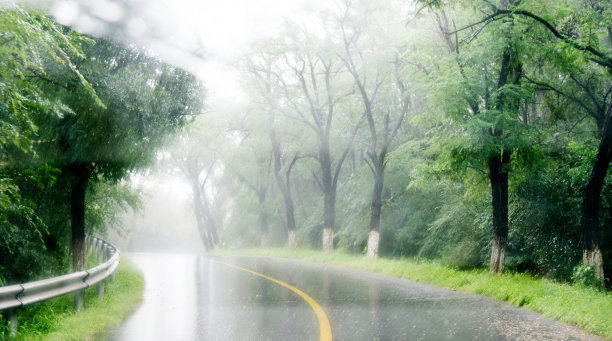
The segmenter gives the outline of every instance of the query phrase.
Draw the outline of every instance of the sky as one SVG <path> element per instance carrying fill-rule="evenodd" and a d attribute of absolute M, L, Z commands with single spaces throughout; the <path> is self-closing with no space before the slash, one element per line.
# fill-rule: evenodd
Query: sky
<path fill-rule="evenodd" d="M 204 80 L 207 86 L 209 101 L 214 102 L 218 100 L 232 101 L 241 95 L 236 86 L 237 76 L 227 64 L 246 50 L 251 42 L 259 38 L 272 35 L 279 29 L 286 18 L 294 18 L 308 9 L 327 7 L 331 4 L 331 0 L 97 0 L 48 0 L 45 4 L 60 23 L 72 26 L 81 32 L 97 35 L 109 35 L 129 43 L 135 43 L 144 45 L 167 61 L 188 70 Z"/>

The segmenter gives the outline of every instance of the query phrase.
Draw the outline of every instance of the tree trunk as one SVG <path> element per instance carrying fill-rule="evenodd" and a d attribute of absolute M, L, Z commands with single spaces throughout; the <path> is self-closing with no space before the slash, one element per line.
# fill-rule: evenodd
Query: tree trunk
<path fill-rule="evenodd" d="M 378 256 L 379 243 L 380 239 L 380 234 L 379 230 L 371 230 L 368 235 L 367 256 L 373 258 L 377 258 Z"/>
<path fill-rule="evenodd" d="M 319 155 L 320 161 L 322 179 L 321 179 L 324 195 L 324 205 L 323 209 L 324 211 L 323 234 L 322 247 L 323 251 L 332 251 L 334 247 L 335 212 L 336 190 L 333 182 L 332 173 L 331 157 L 328 143 L 323 143 L 321 147 Z"/>
<path fill-rule="evenodd" d="M 73 259 L 73 267 L 74 271 L 81 271 L 86 269 L 87 265 L 85 243 L 85 199 L 86 189 L 89 177 L 89 172 L 86 164 L 78 164 L 76 165 L 71 165 L 68 169 L 73 179 L 70 201 L 71 217 L 71 248 Z"/>
<path fill-rule="evenodd" d="M 493 233 L 490 264 L 490 272 L 499 274 L 503 273 L 508 234 L 508 168 L 510 161 L 511 151 L 501 149 L 496 153 L 489 155 L 488 162 L 492 197 L 493 229 Z M 522 74 L 522 65 L 516 52 L 516 48 L 511 44 L 503 50 L 501 66 L 497 87 L 498 90 L 509 84 L 518 85 Z M 520 106 L 520 102 L 515 99 L 507 97 L 502 90 L 496 100 L 496 108 L 501 111 L 512 109 L 517 112 Z M 502 139 L 503 133 L 503 127 L 494 126 L 490 131 L 491 135 L 497 139 Z"/>
<path fill-rule="evenodd" d="M 322 249 L 327 252 L 334 250 L 334 236 L 335 214 L 335 190 L 332 188 L 326 188 L 324 194 L 324 225 L 323 232 Z"/>
<path fill-rule="evenodd" d="M 265 207 L 266 190 L 260 190 L 258 194 L 259 203 L 260 209 L 259 217 L 260 221 L 261 243 L 261 248 L 269 248 L 268 225 L 268 220 L 267 213 Z"/>
<path fill-rule="evenodd" d="M 507 244 L 508 228 L 508 172 L 506 168 L 510 161 L 510 156 L 508 152 L 501 152 L 500 154 L 496 154 L 489 157 L 489 174 L 491 186 L 492 198 L 493 220 L 493 234 L 490 265 L 490 273 L 502 273 L 504 269 L 505 253 Z"/>
<path fill-rule="evenodd" d="M 290 177 L 292 168 L 297 159 L 297 155 L 292 161 L 287 170 L 284 179 L 281 173 L 282 164 L 281 157 L 282 153 L 280 143 L 278 140 L 274 129 L 272 129 L 270 133 L 270 138 L 273 150 L 275 177 L 276 181 L 281 193 L 286 217 L 286 225 L 288 236 L 288 246 L 291 248 L 297 248 L 296 226 L 293 199 L 291 193 L 291 184 Z"/>
<path fill-rule="evenodd" d="M 294 230 L 289 230 L 288 233 L 288 247 L 292 249 L 298 248 L 297 247 L 297 238 L 296 231 Z"/>
<path fill-rule="evenodd" d="M 610 116 L 606 116 L 602 131 L 602 137 L 598 149 L 597 158 L 583 192 L 582 205 L 581 230 L 583 246 L 583 264 L 594 266 L 597 278 L 603 278 L 603 260 L 600 248 L 600 230 L 598 213 L 600 204 L 600 197 L 609 165 L 612 155 L 612 121 Z"/>
<path fill-rule="evenodd" d="M 329 252 L 333 251 L 334 247 L 333 243 L 334 237 L 334 233 L 333 229 L 326 227 L 323 230 L 323 234 L 322 247 L 323 251 L 328 252 Z"/>
<path fill-rule="evenodd" d="M 261 233 L 261 237 L 260 244 L 262 248 L 269 248 L 270 245 L 269 240 L 269 236 L 268 231 L 262 231 Z"/>
<path fill-rule="evenodd" d="M 199 183 L 196 178 L 196 180 L 192 180 L 193 199 L 194 205 L 194 211 L 196 218 L 196 222 L 198 229 L 199 234 L 202 241 L 204 245 L 206 251 L 212 250 L 212 244 L 211 239 L 207 230 L 205 220 L 203 209 L 203 205 L 201 201 L 201 197 Z"/>
<path fill-rule="evenodd" d="M 384 164 L 376 165 L 376 171 L 374 175 L 375 179 L 371 203 L 371 213 L 370 230 L 368 238 L 367 256 L 374 258 L 378 257 L 378 253 L 380 237 L 380 224 L 382 200 L 382 193 L 384 182 Z"/>
<path fill-rule="evenodd" d="M 216 225 L 214 218 L 211 213 L 207 199 L 204 196 L 202 199 L 201 197 L 203 211 L 206 224 L 206 228 L 208 232 L 212 246 L 210 247 L 215 248 L 219 244 L 219 240 L 217 232 Z"/>
<path fill-rule="evenodd" d="M 289 191 L 287 187 L 288 195 L 284 196 L 284 204 L 286 216 L 288 237 L 288 246 L 291 248 L 296 248 L 297 246 L 296 224 L 295 221 L 293 200 Z"/>
<path fill-rule="evenodd" d="M 269 238 L 268 227 L 267 216 L 265 212 L 260 212 L 260 221 L 261 241 L 261 247 L 264 248 L 268 248 L 269 246 Z"/>

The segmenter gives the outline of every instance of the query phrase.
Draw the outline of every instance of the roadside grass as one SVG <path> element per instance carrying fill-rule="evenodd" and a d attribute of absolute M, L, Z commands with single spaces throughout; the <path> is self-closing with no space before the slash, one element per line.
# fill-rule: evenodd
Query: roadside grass
<path fill-rule="evenodd" d="M 525 273 L 507 272 L 502 275 L 491 275 L 486 269 L 459 270 L 435 261 L 416 259 L 394 259 L 384 258 L 372 259 L 362 255 L 355 255 L 340 251 L 328 253 L 313 250 L 281 248 L 259 249 L 261 248 L 236 250 L 218 250 L 218 254 L 266 256 L 300 259 L 374 272 L 471 293 L 484 295 L 535 311 L 549 318 L 577 326 L 588 331 L 612 340 L 612 293 L 598 290 L 594 288 L 578 286 L 553 281 L 543 278 L 536 278 Z"/>
<path fill-rule="evenodd" d="M 74 296 L 69 294 L 19 310 L 17 340 L 90 340 L 107 331 L 109 327 L 120 324 L 141 302 L 144 285 L 143 274 L 123 256 L 116 271 L 114 281 L 106 280 L 103 296 L 98 297 L 96 286 L 86 290 L 84 308 L 78 313 L 74 311 Z M 8 330 L 4 330 L 0 338 L 9 340 Z M 6 326 L 5 320 L 1 325 Z"/>

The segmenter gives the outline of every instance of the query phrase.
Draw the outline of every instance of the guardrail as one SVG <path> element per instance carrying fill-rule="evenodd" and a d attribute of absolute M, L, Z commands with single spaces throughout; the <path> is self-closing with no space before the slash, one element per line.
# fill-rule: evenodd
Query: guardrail
<path fill-rule="evenodd" d="M 86 239 L 87 251 L 94 254 L 98 261 L 102 263 L 90 269 L 47 279 L 15 285 L 0 287 L 0 311 L 8 310 L 10 327 L 12 336 L 16 335 L 18 310 L 27 305 L 70 293 L 75 293 L 75 310 L 79 311 L 83 307 L 84 299 L 84 290 L 96 284 L 97 284 L 98 295 L 102 295 L 104 291 L 104 280 L 109 277 L 113 280 L 115 270 L 119 263 L 119 252 L 115 246 L 99 238 L 87 236 Z"/>

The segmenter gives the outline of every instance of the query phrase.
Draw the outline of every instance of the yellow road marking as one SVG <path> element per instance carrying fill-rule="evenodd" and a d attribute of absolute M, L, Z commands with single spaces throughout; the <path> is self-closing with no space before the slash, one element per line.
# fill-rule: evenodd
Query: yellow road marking
<path fill-rule="evenodd" d="M 332 341 L 332 334 L 330 325 L 329 320 L 325 312 L 319 304 L 315 300 L 305 293 L 297 288 L 291 285 L 276 279 L 251 270 L 246 268 L 223 262 L 212 260 L 215 262 L 237 269 L 241 270 L 266 279 L 276 283 L 287 288 L 291 290 L 297 294 L 305 300 L 311 307 L 314 311 L 317 317 L 319 323 L 320 331 L 320 341 Z"/>

